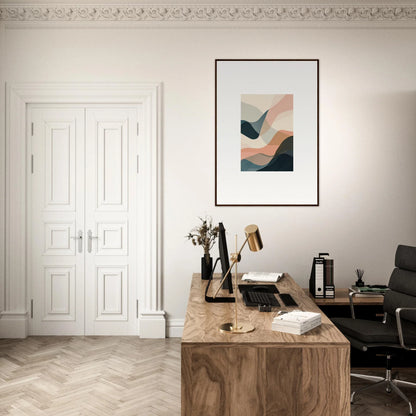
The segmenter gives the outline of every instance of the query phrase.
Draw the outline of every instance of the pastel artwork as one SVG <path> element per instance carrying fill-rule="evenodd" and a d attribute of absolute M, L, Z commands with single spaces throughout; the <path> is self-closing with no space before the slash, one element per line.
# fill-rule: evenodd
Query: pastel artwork
<path fill-rule="evenodd" d="M 241 97 L 241 171 L 293 171 L 293 94 L 243 94 Z"/>

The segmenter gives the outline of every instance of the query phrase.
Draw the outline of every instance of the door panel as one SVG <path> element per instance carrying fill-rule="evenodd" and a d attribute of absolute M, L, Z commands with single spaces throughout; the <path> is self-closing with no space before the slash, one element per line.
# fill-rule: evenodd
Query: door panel
<path fill-rule="evenodd" d="M 75 296 L 73 295 L 75 292 L 75 266 L 54 266 L 56 267 L 44 266 L 45 294 L 45 307 L 46 313 L 44 319 L 46 321 L 60 321 L 64 320 L 74 321 L 76 318 L 75 303 Z"/>
<path fill-rule="evenodd" d="M 75 182 L 76 178 L 75 173 L 76 164 L 75 149 L 76 145 L 75 132 L 75 120 L 68 122 L 51 122 L 44 119 L 45 139 L 45 208 L 52 211 L 61 210 L 66 211 L 70 210 L 75 211 Z"/>
<path fill-rule="evenodd" d="M 101 120 L 97 120 L 96 117 L 106 117 L 107 111 L 101 110 L 99 115 L 96 111 L 89 111 L 87 115 L 89 123 L 94 123 L 94 126 L 89 125 L 93 130 L 96 135 L 97 144 L 95 158 L 91 157 L 91 163 L 95 162 L 97 171 L 97 183 L 95 184 L 97 189 L 97 202 L 96 209 L 102 211 L 126 211 L 128 208 L 127 204 L 128 158 L 128 119 L 121 118 L 118 122 L 106 122 Z"/>
<path fill-rule="evenodd" d="M 75 222 L 44 222 L 44 236 L 45 240 L 44 255 L 49 256 L 58 256 L 60 255 L 75 256 L 76 244 L 75 239 L 71 238 L 71 237 L 76 235 L 75 226 Z"/>
<path fill-rule="evenodd" d="M 33 136 L 29 138 L 28 145 L 33 156 L 33 174 L 29 172 L 31 185 L 30 192 L 31 207 L 28 211 L 30 225 L 28 247 L 28 267 L 33 303 L 33 319 L 31 319 L 30 333 L 39 335 L 62 334 L 82 335 L 84 331 L 84 268 L 83 253 L 79 253 L 79 243 L 75 238 L 79 230 L 84 230 L 84 110 L 75 108 L 58 109 L 44 108 L 29 108 L 29 117 L 33 123 Z"/>
<path fill-rule="evenodd" d="M 86 334 L 106 335 L 117 334 L 137 334 L 138 329 L 137 324 L 135 295 L 137 288 L 137 272 L 135 251 L 137 252 L 136 234 L 137 224 L 137 171 L 136 167 L 137 143 L 137 130 L 138 112 L 137 108 L 86 109 L 86 134 L 88 138 L 86 145 L 86 231 L 90 236 L 87 245 L 85 272 L 86 272 L 86 291 L 89 295 L 86 300 Z"/>
<path fill-rule="evenodd" d="M 115 255 L 122 256 L 128 256 L 128 222 L 112 223 L 101 223 L 97 222 L 97 242 L 96 255 L 99 256 Z"/>
<path fill-rule="evenodd" d="M 99 321 L 127 321 L 128 317 L 128 302 L 127 298 L 128 294 L 128 266 L 96 266 L 97 274 L 97 313 L 96 320 Z"/>

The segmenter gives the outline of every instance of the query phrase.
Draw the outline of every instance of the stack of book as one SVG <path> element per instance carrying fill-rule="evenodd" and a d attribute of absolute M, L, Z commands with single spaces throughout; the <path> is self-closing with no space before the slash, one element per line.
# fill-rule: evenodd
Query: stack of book
<path fill-rule="evenodd" d="M 319 313 L 300 311 L 293 311 L 286 313 L 282 314 L 275 317 L 272 322 L 272 330 L 294 334 L 300 335 L 305 333 L 320 325 L 321 325 L 321 314 Z"/>

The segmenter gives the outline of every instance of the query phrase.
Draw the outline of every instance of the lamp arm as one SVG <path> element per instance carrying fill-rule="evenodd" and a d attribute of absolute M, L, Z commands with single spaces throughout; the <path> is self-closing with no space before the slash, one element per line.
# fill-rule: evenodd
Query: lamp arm
<path fill-rule="evenodd" d="M 234 265 L 237 263 L 241 253 L 244 247 L 247 242 L 249 237 L 247 236 L 244 242 L 232 263 L 221 281 L 213 297 L 215 299 L 225 280 L 230 273 Z"/>

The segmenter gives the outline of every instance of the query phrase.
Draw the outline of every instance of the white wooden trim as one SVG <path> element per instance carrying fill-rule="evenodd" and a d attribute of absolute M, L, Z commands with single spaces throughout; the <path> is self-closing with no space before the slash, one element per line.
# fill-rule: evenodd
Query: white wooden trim
<path fill-rule="evenodd" d="M 28 318 L 27 313 L 17 313 L 3 312 L 0 317 L 0 338 L 26 338 L 28 331 Z"/>
<path fill-rule="evenodd" d="M 26 168 L 26 108 L 27 104 L 56 103 L 109 103 L 142 104 L 144 110 L 145 140 L 146 144 L 141 155 L 142 163 L 141 169 L 145 179 L 143 192 L 145 204 L 145 223 L 141 232 L 146 242 L 145 259 L 142 271 L 143 275 L 142 284 L 143 296 L 138 296 L 140 300 L 140 336 L 145 337 L 165 337 L 165 320 L 161 302 L 161 168 L 160 164 L 161 158 L 161 83 L 120 83 L 116 84 L 102 83 L 25 83 L 6 85 L 6 247 L 6 264 L 4 288 L 5 294 L 5 307 L 0 316 L 0 336 L 7 336 L 9 332 L 2 327 L 7 314 L 18 314 L 26 319 L 28 307 L 26 273 Z M 27 336 L 27 324 L 20 327 L 19 337 Z M 150 315 L 157 321 L 154 329 L 149 324 Z"/>
<path fill-rule="evenodd" d="M 184 319 L 169 319 L 167 323 L 167 337 L 171 338 L 172 337 L 177 337 L 181 338 L 183 334 L 184 326 Z"/>
<path fill-rule="evenodd" d="M 166 335 L 166 330 L 165 313 L 162 311 L 145 311 L 140 314 L 140 336 L 143 338 L 164 338 Z"/>
<path fill-rule="evenodd" d="M 5 179 L 6 175 L 5 164 L 5 100 L 0 98 L 0 312 L 4 310 L 5 292 L 4 294 L 5 278 Z M 5 34 L 5 24 L 0 21 L 0 97 L 5 97 L 5 83 L 1 81 L 4 79 L 5 64 L 6 60 L 5 57 L 6 53 L 5 42 L 6 37 Z"/>

